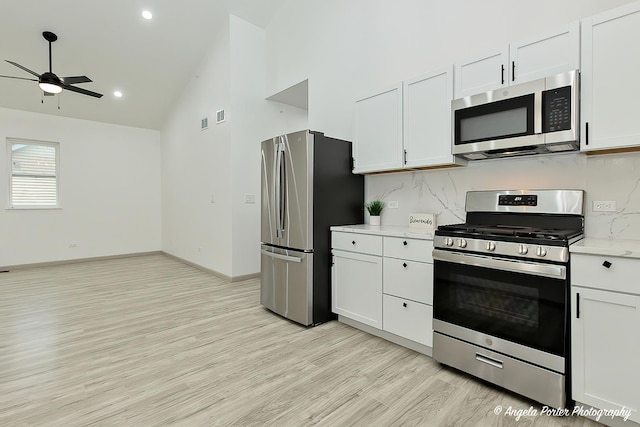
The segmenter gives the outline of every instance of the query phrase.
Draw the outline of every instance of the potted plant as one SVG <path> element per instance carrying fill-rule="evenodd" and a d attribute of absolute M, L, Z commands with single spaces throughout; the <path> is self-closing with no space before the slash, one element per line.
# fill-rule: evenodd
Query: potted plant
<path fill-rule="evenodd" d="M 366 209 L 367 209 L 370 215 L 370 220 L 369 225 L 380 225 L 380 215 L 385 205 L 384 201 L 379 200 L 375 200 L 365 204 Z"/>

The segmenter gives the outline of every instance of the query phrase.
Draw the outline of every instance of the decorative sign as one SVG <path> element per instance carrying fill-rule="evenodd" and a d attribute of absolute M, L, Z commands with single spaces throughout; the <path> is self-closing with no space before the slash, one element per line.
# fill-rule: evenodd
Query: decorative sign
<path fill-rule="evenodd" d="M 435 228 L 435 214 L 429 213 L 411 213 L 409 219 L 409 227 L 423 230 L 429 233 L 433 233 Z"/>

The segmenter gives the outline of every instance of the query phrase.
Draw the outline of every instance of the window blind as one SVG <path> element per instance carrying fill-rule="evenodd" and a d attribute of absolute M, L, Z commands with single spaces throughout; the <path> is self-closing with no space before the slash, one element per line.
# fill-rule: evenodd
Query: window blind
<path fill-rule="evenodd" d="M 58 145 L 52 143 L 22 142 L 11 142 L 11 174 L 10 203 L 12 207 L 56 207 L 58 203 L 57 155 Z"/>

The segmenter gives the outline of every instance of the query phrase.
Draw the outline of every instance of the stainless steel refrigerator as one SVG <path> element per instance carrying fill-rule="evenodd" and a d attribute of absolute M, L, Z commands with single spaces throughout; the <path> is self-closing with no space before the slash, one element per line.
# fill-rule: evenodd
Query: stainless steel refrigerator
<path fill-rule="evenodd" d="M 332 319 L 330 274 L 331 262 L 330 239 L 330 226 L 363 223 L 364 176 L 352 174 L 352 154 L 350 142 L 327 137 L 323 133 L 306 130 L 273 138 L 262 142 L 261 204 L 261 304 L 272 311 L 303 325 L 315 325 Z"/>

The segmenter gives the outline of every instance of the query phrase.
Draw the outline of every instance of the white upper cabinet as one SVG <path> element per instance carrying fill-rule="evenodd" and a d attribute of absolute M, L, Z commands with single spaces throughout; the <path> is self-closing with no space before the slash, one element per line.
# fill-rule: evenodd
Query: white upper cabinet
<path fill-rule="evenodd" d="M 356 101 L 355 141 L 353 145 L 354 163 L 354 173 L 366 173 L 402 169 L 403 163 L 402 128 L 403 124 L 402 115 L 403 100 L 402 93 L 402 83 L 375 93 Z"/>
<path fill-rule="evenodd" d="M 477 55 L 460 62 L 455 65 L 455 98 L 459 98 L 496 89 L 508 85 L 508 71 L 507 67 L 509 50 L 508 45 L 501 49 Z"/>
<path fill-rule="evenodd" d="M 415 168 L 455 164 L 456 160 L 451 153 L 451 102 L 453 98 L 453 65 L 404 82 L 404 132 L 405 168 Z"/>
<path fill-rule="evenodd" d="M 582 56 L 581 76 L 582 96 L 581 105 L 582 137 L 581 149 L 585 151 L 615 149 L 634 147 L 640 146 L 640 120 L 638 120 L 638 101 L 640 97 L 640 85 L 638 81 L 640 74 L 640 56 L 635 52 L 635 45 L 640 38 L 640 3 L 637 2 L 582 20 Z"/>
<path fill-rule="evenodd" d="M 356 102 L 356 123 L 354 149 L 354 173 L 367 173 L 434 167 L 465 163 L 451 155 L 451 101 L 453 97 L 453 66 L 443 68 L 404 82 L 404 84 L 376 92 Z"/>
<path fill-rule="evenodd" d="M 522 40 L 513 42 L 503 48 L 467 59 L 456 64 L 455 98 L 472 95 L 520 83 L 550 76 L 559 73 L 579 69 L 580 65 L 580 22 L 574 22 L 547 32 L 539 34 Z"/>

